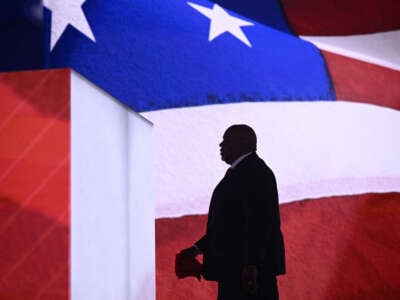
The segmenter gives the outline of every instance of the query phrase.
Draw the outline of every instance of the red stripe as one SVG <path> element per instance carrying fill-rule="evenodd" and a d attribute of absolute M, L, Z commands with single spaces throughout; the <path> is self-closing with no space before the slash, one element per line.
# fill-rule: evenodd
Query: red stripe
<path fill-rule="evenodd" d="M 0 93 L 2 97 L 0 104 L 0 209 L 1 213 L 0 224 L 0 257 L 5 259 L 0 259 L 0 299 L 33 299 L 37 296 L 41 299 L 54 299 L 65 300 L 69 298 L 69 238 L 70 166 L 70 70 L 48 70 L 42 71 L 13 72 L 0 74 Z"/>
<path fill-rule="evenodd" d="M 400 299 L 400 223 L 400 193 L 389 193 L 385 194 L 368 194 L 357 196 L 345 196 L 303 201 L 280 205 L 283 232 L 285 241 L 287 260 L 287 275 L 279 277 L 280 294 L 282 299 Z M 160 219 L 156 220 L 156 240 L 157 300 L 169 299 L 184 300 L 190 299 L 207 300 L 216 298 L 216 284 L 204 281 L 200 283 L 194 278 L 179 280 L 175 278 L 173 267 L 175 254 L 183 248 L 189 246 L 204 233 L 206 222 L 206 215 Z"/>
<path fill-rule="evenodd" d="M 396 0 L 326 0 L 322 1 L 318 0 L 305 0 L 301 1 L 295 0 L 281 0 L 289 22 L 296 33 L 300 35 L 350 35 L 386 31 L 400 29 L 400 1 Z"/>
<path fill-rule="evenodd" d="M 344 56 L 325 51 L 321 51 L 325 59 L 335 88 L 336 94 L 338 100 L 345 100 L 369 103 L 392 108 L 400 110 L 400 72 L 398 71 L 357 60 Z"/>

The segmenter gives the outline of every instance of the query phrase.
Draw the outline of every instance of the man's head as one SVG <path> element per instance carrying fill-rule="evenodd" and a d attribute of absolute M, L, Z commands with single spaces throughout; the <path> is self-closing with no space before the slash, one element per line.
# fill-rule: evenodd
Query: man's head
<path fill-rule="evenodd" d="M 257 140 L 256 135 L 253 129 L 249 126 L 242 124 L 230 126 L 225 132 L 223 136 L 223 140 L 220 144 L 221 159 L 227 163 L 231 164 L 238 158 L 242 155 L 251 152 L 255 152 L 257 147 Z"/>

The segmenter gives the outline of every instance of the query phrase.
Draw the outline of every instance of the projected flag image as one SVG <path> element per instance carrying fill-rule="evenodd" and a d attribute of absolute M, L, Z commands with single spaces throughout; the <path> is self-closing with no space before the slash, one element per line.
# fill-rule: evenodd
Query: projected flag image
<path fill-rule="evenodd" d="M 398 299 L 400 295 L 400 220 L 400 144 L 398 136 L 400 129 L 400 3 L 393 0 L 314 1 L 264 0 L 247 1 L 241 0 L 168 0 L 112 1 L 86 0 L 60 1 L 44 0 L 36 35 L 40 32 L 43 51 L 28 53 L 21 48 L 18 53 L 26 56 L 26 68 L 71 68 L 154 124 L 154 161 L 153 165 L 156 242 L 156 299 L 216 299 L 217 283 L 193 278 L 177 279 L 174 270 L 175 254 L 199 239 L 205 232 L 211 194 L 229 166 L 220 159 L 219 144 L 226 129 L 233 124 L 247 124 L 255 130 L 258 139 L 257 152 L 273 170 L 277 178 L 282 228 L 286 250 L 286 274 L 278 277 L 280 299 Z M 14 70 L 8 61 L 1 71 Z"/>

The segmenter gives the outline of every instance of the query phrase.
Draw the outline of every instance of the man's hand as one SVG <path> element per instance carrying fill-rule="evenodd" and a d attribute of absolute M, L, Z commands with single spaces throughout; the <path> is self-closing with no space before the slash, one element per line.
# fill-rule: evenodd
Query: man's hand
<path fill-rule="evenodd" d="M 197 255 L 200 254 L 199 250 L 194 246 L 184 249 L 177 254 L 175 260 L 175 270 L 176 276 L 180 279 L 191 276 L 196 277 L 200 282 L 202 270 L 202 265 L 196 258 Z"/>
<path fill-rule="evenodd" d="M 242 282 L 244 289 L 250 293 L 252 295 L 256 295 L 257 293 L 257 267 L 254 265 L 248 265 L 244 267 L 242 274 Z"/>

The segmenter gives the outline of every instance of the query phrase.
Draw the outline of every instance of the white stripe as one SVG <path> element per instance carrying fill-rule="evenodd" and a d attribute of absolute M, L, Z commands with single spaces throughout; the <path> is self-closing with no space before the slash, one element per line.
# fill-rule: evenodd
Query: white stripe
<path fill-rule="evenodd" d="M 207 212 L 210 198 L 213 188 L 229 166 L 220 161 L 218 145 L 225 129 L 230 125 L 236 123 L 246 123 L 254 128 L 258 136 L 259 154 L 272 167 L 277 177 L 281 203 L 308 198 L 356 193 L 400 191 L 400 141 L 397 136 L 400 131 L 400 111 L 372 105 L 347 102 L 322 102 L 283 102 L 243 103 L 163 110 L 143 113 L 145 117 L 154 122 L 155 152 L 155 183 L 156 217 L 171 217 L 189 214 L 202 214 Z"/>
<path fill-rule="evenodd" d="M 400 70 L 400 30 L 392 31 L 379 33 L 347 36 L 333 36 L 329 37 L 325 36 L 302 36 L 302 38 L 316 45 L 318 48 L 360 60 L 396 70 Z"/>

